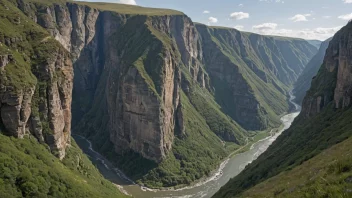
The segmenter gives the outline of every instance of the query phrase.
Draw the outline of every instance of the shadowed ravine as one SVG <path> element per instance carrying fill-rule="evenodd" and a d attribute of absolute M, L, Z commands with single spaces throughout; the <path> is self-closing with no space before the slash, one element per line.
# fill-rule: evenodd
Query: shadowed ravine
<path fill-rule="evenodd" d="M 123 191 L 137 198 L 152 198 L 157 197 L 188 198 L 208 198 L 215 194 L 220 188 L 222 186 L 226 184 L 230 178 L 234 177 L 240 173 L 244 169 L 246 165 L 250 163 L 261 155 L 277 138 L 283 131 L 289 128 L 294 119 L 298 116 L 300 110 L 300 106 L 293 102 L 294 96 L 290 95 L 290 101 L 294 106 L 294 111 L 286 115 L 281 118 L 284 128 L 274 135 L 261 140 L 251 146 L 250 150 L 243 153 L 236 155 L 222 163 L 217 171 L 209 178 L 204 181 L 192 186 L 176 190 L 167 190 L 159 191 L 142 188 L 134 183 L 130 180 L 101 155 L 92 149 L 91 144 L 88 140 L 81 136 L 73 135 L 76 141 L 81 148 L 90 158 L 93 164 L 95 164 L 105 178 L 122 187 Z"/>

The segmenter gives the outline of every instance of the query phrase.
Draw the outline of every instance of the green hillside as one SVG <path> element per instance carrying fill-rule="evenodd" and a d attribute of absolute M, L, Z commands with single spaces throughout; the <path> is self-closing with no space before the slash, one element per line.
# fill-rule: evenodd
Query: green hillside
<path fill-rule="evenodd" d="M 257 185 L 242 194 L 242 197 L 256 197 L 260 198 L 267 197 L 293 197 L 291 198 L 302 197 L 351 197 L 352 181 L 352 158 L 350 154 L 352 150 L 352 139 L 350 138 L 330 148 L 323 151 L 318 155 L 296 167 L 291 170 L 284 172 Z"/>

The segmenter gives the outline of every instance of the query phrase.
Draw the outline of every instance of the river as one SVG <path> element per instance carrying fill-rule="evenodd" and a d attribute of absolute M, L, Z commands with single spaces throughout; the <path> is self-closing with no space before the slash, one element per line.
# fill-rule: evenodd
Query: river
<path fill-rule="evenodd" d="M 74 135 L 73 136 L 79 146 L 90 158 L 93 164 L 95 164 L 105 178 L 118 185 L 120 189 L 136 198 L 208 198 L 215 194 L 219 190 L 221 186 L 225 185 L 229 180 L 239 174 L 245 167 L 247 165 L 257 158 L 271 145 L 284 130 L 288 129 L 293 121 L 298 115 L 300 110 L 300 106 L 293 102 L 294 97 L 290 92 L 290 101 L 294 106 L 294 112 L 286 115 L 281 118 L 284 128 L 277 133 L 271 136 L 259 141 L 251 146 L 250 150 L 232 157 L 223 162 L 213 176 L 202 182 L 192 186 L 177 190 L 172 190 L 154 191 L 143 188 L 135 184 L 130 180 L 101 155 L 93 150 L 90 142 L 82 136 Z"/>

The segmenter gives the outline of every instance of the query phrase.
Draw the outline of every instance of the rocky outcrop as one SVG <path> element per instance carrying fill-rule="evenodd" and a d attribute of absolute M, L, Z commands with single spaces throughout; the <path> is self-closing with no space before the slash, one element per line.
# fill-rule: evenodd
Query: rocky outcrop
<path fill-rule="evenodd" d="M 73 76 L 72 65 L 67 53 L 61 50 L 54 53 L 52 58 L 45 63 L 40 64 L 42 68 L 34 72 L 38 81 L 38 85 L 31 85 L 25 88 L 14 87 L 10 79 L 5 82 L 0 84 L 2 88 L 0 94 L 0 104 L 1 120 L 8 133 L 16 137 L 21 138 L 30 133 L 34 135 L 40 142 L 44 142 L 48 144 L 53 152 L 61 159 L 65 156 L 65 149 L 70 142 L 71 120 L 71 112 L 72 90 Z M 6 79 L 7 71 L 5 67 L 3 77 Z"/>
<path fill-rule="evenodd" d="M 19 138 L 23 138 L 26 133 L 26 126 L 31 113 L 31 103 L 32 97 L 34 93 L 34 86 L 27 89 L 21 90 L 17 93 L 12 91 L 14 91 L 13 87 L 7 87 L 3 85 L 3 87 L 0 94 L 1 102 L 0 110 L 1 114 L 1 119 L 4 126 L 10 134 L 14 136 Z"/>
<path fill-rule="evenodd" d="M 329 46 L 326 51 L 324 61 L 317 75 L 312 82 L 311 88 L 308 92 L 303 102 L 302 112 L 304 115 L 309 117 L 317 114 L 325 107 L 333 101 L 335 108 L 345 108 L 350 106 L 352 94 L 351 67 L 352 64 L 350 48 L 352 41 L 351 36 L 352 24 L 350 23 L 340 30 L 333 38 L 330 42 Z"/>
<path fill-rule="evenodd" d="M 38 90 L 39 98 L 46 98 L 46 100 L 41 100 L 37 101 L 39 116 L 34 114 L 31 115 L 30 126 L 29 130 L 32 134 L 37 135 L 40 140 L 43 139 L 50 147 L 53 152 L 61 159 L 65 156 L 65 150 L 71 139 L 71 106 L 72 100 L 73 78 L 73 70 L 72 63 L 69 56 L 66 51 L 62 49 L 58 49 L 53 55 L 51 59 L 46 61 L 43 68 L 36 73 L 35 74 L 40 82 L 46 82 L 46 91 Z M 45 88 L 40 85 L 39 84 L 39 89 Z M 44 134 L 42 138 L 40 134 Z"/>
<path fill-rule="evenodd" d="M 309 89 L 311 85 L 312 80 L 317 74 L 323 62 L 325 55 L 326 49 L 327 49 L 332 38 L 330 38 L 323 42 L 320 47 L 318 53 L 310 60 L 297 80 L 294 86 L 293 92 L 295 96 L 295 99 L 296 103 L 301 104 L 306 93 Z"/>
<path fill-rule="evenodd" d="M 1 55 L 0 58 L 0 69 L 4 69 L 4 67 L 8 64 L 10 60 L 9 55 Z"/>
<path fill-rule="evenodd" d="M 7 9 L 9 16 L 12 14 L 17 17 L 12 21 L 10 17 L 0 20 L 8 20 L 7 23 L 13 25 L 8 28 L 16 31 L 12 35 L 2 31 L 0 33 L 4 41 L 1 47 L 6 47 L 6 54 L 0 54 L 1 69 L 0 74 L 0 124 L 2 129 L 5 129 L 5 133 L 18 138 L 22 138 L 31 134 L 36 137 L 39 142 L 46 143 L 57 157 L 61 159 L 65 156 L 66 147 L 70 144 L 71 136 L 71 109 L 73 78 L 73 68 L 69 53 L 43 29 L 22 14 L 13 9 Z M 17 28 L 20 23 L 24 27 Z"/>

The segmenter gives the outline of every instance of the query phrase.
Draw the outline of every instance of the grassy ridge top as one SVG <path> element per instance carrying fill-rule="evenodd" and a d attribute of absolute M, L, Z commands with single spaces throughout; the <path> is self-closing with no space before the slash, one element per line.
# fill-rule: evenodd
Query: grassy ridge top
<path fill-rule="evenodd" d="M 179 11 L 168 9 L 153 8 L 137 6 L 113 3 L 93 2 L 74 2 L 81 5 L 86 5 L 100 10 L 111 11 L 123 14 L 130 14 L 137 15 L 135 14 L 144 15 L 153 15 L 157 16 L 164 15 L 183 15 L 183 13 Z"/>
<path fill-rule="evenodd" d="M 269 35 L 264 35 L 251 32 L 242 31 L 231 27 L 217 26 L 210 26 L 197 22 L 194 23 L 198 25 L 203 25 L 213 29 L 218 29 L 231 30 L 238 31 L 242 33 L 247 35 L 248 36 L 253 35 L 262 36 L 275 39 L 275 40 L 284 41 L 305 41 L 307 40 L 301 39 L 303 38 L 287 37 L 283 36 Z M 312 45 L 312 44 L 307 41 L 310 44 Z"/>
<path fill-rule="evenodd" d="M 75 3 L 79 5 L 84 5 L 103 11 L 111 11 L 122 14 L 141 15 L 155 16 L 172 15 L 185 15 L 182 12 L 170 9 L 154 8 L 145 7 L 132 5 L 121 4 L 117 3 L 95 2 L 76 1 L 66 0 L 27 0 L 27 2 L 46 4 L 60 4 L 69 2 L 70 3 Z"/>

